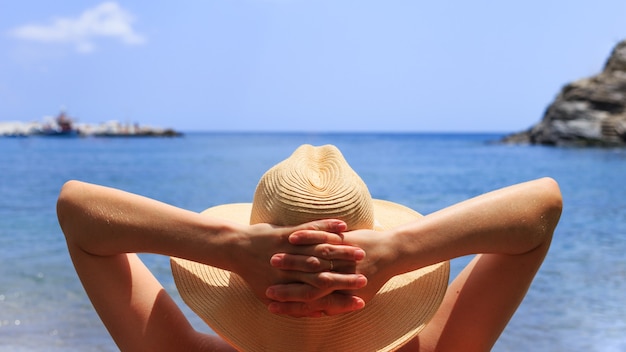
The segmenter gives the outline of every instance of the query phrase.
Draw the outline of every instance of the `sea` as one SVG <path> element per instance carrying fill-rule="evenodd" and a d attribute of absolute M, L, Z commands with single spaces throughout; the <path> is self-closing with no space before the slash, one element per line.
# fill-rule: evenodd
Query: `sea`
<path fill-rule="evenodd" d="M 570 148 L 498 144 L 502 134 L 490 133 L 207 133 L 195 132 L 176 138 L 66 138 L 48 137 L 0 138 L 0 351 L 114 351 L 118 350 L 94 311 L 73 269 L 55 213 L 55 204 L 61 186 L 71 178 L 113 187 L 140 194 L 196 212 L 221 203 L 250 202 L 259 178 L 268 168 L 287 157 L 301 144 L 335 144 L 367 184 L 373 197 L 402 203 L 426 214 L 494 189 L 548 175 L 559 182 L 564 197 L 564 210 L 549 253 L 520 307 L 492 351 L 595 351 L 626 352 L 626 149 Z M 168 259 L 157 255 L 141 255 L 164 286 L 180 304 L 194 326 L 201 331 L 212 332 L 180 300 L 171 276 Z M 470 258 L 464 257 L 452 260 L 452 275 L 457 274 Z"/>

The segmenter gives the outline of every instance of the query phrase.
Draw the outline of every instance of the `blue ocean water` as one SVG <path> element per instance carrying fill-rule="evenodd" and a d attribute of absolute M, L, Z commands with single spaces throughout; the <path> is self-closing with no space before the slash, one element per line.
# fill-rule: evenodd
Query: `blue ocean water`
<path fill-rule="evenodd" d="M 470 197 L 507 185 L 543 176 L 551 176 L 559 182 L 564 196 L 564 211 L 549 254 L 527 296 L 493 351 L 626 351 L 626 186 L 626 149 L 589 149 L 499 145 L 490 143 L 501 136 L 493 134 L 347 134 L 197 133 L 178 138 L 4 138 L 0 139 L 0 351 L 113 351 L 117 349 L 93 310 L 73 270 L 55 214 L 55 204 L 59 189 L 68 179 L 77 179 L 119 188 L 151 197 L 187 209 L 199 211 L 215 204 L 250 201 L 257 182 L 264 171 L 287 156 L 301 143 L 336 144 L 368 185 L 373 196 L 402 203 L 426 214 Z M 145 260 L 169 292 L 179 301 L 170 273 L 167 258 L 144 254 Z M 210 330 L 185 307 L 192 324 L 204 331 Z M 460 258 L 452 262 L 454 275 L 467 262 L 468 258 Z"/>

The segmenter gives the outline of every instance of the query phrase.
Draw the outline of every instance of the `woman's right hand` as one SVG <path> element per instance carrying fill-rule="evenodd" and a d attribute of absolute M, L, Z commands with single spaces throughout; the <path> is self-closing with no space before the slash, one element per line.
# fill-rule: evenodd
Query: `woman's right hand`
<path fill-rule="evenodd" d="M 248 283 L 255 295 L 268 305 L 271 312 L 283 314 L 275 310 L 276 306 L 272 301 L 273 289 L 277 287 L 282 291 L 288 292 L 289 298 L 283 302 L 291 304 L 289 312 L 284 313 L 296 317 L 316 317 L 326 315 L 333 315 L 353 311 L 361 308 L 365 305 L 362 299 L 347 292 L 364 287 L 368 281 L 363 275 L 355 273 L 357 264 L 366 255 L 361 248 L 344 244 L 342 232 L 346 227 L 344 222 L 336 220 L 320 220 L 292 227 L 279 227 L 266 224 L 251 225 L 244 230 L 245 234 L 240 240 L 233 241 L 237 247 L 237 259 L 229 269 L 237 273 Z M 290 243 L 289 238 L 292 233 L 307 233 L 316 238 L 315 243 Z M 286 261 L 288 267 L 281 265 Z"/>
<path fill-rule="evenodd" d="M 354 274 L 360 275 L 368 282 L 366 286 L 351 288 L 336 289 L 324 299 L 331 300 L 337 306 L 341 306 L 344 297 L 359 297 L 364 303 L 370 300 L 389 279 L 394 276 L 392 265 L 394 253 L 390 250 L 391 246 L 387 245 L 389 237 L 388 233 L 371 230 L 356 230 L 343 233 L 342 243 L 362 249 L 366 254 L 364 259 L 354 262 L 339 262 L 339 266 L 334 264 L 335 272 L 330 274 L 342 274 L 337 280 L 346 279 Z M 270 307 L 277 314 L 290 314 L 301 309 L 298 299 L 304 295 L 301 290 L 307 289 L 284 284 L 270 286 L 267 292 L 267 297 L 275 301 Z M 318 259 L 312 256 L 282 253 L 272 256 L 272 265 L 285 271 L 296 270 L 303 270 L 307 263 Z M 302 230 L 294 233 L 289 237 L 290 244 L 307 247 L 319 245 L 332 241 L 332 234 L 323 232 Z M 344 311 L 336 310 L 341 313 L 351 310 L 345 309 Z"/>

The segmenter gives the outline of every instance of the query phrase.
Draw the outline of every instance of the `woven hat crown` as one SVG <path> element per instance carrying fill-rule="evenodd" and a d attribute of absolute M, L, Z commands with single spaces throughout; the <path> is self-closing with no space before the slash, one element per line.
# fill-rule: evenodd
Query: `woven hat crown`
<path fill-rule="evenodd" d="M 330 145 L 315 147 L 308 145 L 301 145 L 290 157 L 271 168 L 261 178 L 254 195 L 250 223 L 269 223 L 280 226 L 296 225 L 315 220 L 331 218 L 341 219 L 347 223 L 349 229 L 373 229 L 374 214 L 371 196 L 365 183 L 350 166 L 337 147 Z"/>

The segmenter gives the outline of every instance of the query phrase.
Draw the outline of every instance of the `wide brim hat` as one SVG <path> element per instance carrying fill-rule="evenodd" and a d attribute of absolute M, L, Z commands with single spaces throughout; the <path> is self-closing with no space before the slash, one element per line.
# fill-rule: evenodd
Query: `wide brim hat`
<path fill-rule="evenodd" d="M 188 260 L 171 257 L 171 266 L 176 285 L 184 302 L 220 336 L 239 351 L 393 351 L 408 342 L 422 330 L 437 310 L 445 294 L 449 277 L 449 265 L 447 261 L 395 276 L 389 280 L 361 310 L 344 314 L 314 318 L 297 318 L 269 313 L 265 304 L 256 297 L 241 277 L 229 271 Z M 269 223 L 298 221 L 303 222 L 323 218 L 351 218 L 347 221 L 349 229 L 368 228 L 383 231 L 421 218 L 419 213 L 400 204 L 371 198 L 359 177 L 345 174 L 353 172 L 339 151 L 333 146 L 316 147 L 302 146 L 289 158 L 268 171 L 260 181 L 253 202 L 221 205 L 202 211 L 204 215 L 243 224 L 274 221 Z M 327 166 L 330 155 L 333 172 L 324 171 L 323 179 L 336 172 L 349 187 L 357 183 L 357 191 L 343 191 L 339 201 L 335 189 L 331 200 L 326 201 L 315 195 L 316 209 L 302 212 L 293 219 L 267 219 L 270 214 L 292 212 L 301 206 L 296 198 L 311 203 L 311 197 L 303 195 L 291 182 L 299 183 L 292 170 L 300 168 L 298 162 L 314 163 L 314 169 L 318 169 L 321 163 Z M 286 170 L 292 176 L 279 175 Z M 354 202 L 363 205 L 354 209 Z M 320 181 L 318 173 L 313 183 Z M 370 199 L 363 200 L 363 194 Z"/>

